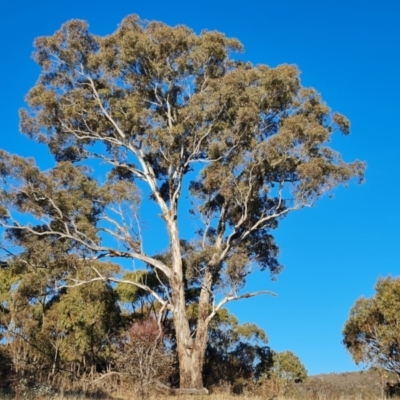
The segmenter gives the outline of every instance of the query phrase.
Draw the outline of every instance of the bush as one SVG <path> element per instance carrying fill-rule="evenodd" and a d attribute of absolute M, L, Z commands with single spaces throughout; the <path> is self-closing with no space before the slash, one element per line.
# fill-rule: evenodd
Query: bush
<path fill-rule="evenodd" d="M 166 350 L 163 341 L 163 333 L 160 329 L 155 319 L 151 317 L 144 321 L 134 322 L 130 327 L 126 333 L 121 336 L 118 345 L 116 356 L 116 368 L 130 379 L 134 381 L 134 385 L 140 396 L 145 397 L 148 393 L 149 385 L 157 380 L 165 380 L 171 375 L 173 358 L 171 353 Z"/>

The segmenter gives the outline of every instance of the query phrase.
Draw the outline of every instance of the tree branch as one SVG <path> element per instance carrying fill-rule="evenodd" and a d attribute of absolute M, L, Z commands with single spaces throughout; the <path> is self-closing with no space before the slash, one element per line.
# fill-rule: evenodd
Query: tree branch
<path fill-rule="evenodd" d="M 269 291 L 261 290 L 263 291 L 260 291 L 248 293 L 241 295 L 228 295 L 223 298 L 217 305 L 213 305 L 213 310 L 209 315 L 206 320 L 207 325 L 211 320 L 218 312 L 223 306 L 229 302 L 254 297 L 260 295 L 269 294 L 267 295 L 277 296 L 276 293 Z"/>

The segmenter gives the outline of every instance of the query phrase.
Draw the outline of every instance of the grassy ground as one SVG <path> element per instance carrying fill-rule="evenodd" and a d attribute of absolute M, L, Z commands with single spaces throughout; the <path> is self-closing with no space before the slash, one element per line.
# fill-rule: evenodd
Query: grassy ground
<path fill-rule="evenodd" d="M 68 392 L 61 393 L 45 392 L 25 390 L 16 395 L 7 394 L 6 392 L 0 393 L 0 399 L 10 400 L 15 399 L 28 400 L 32 399 L 55 400 L 76 400 L 93 399 L 116 400 L 178 400 L 271 400 L 370 400 L 377 400 L 386 399 L 385 388 L 390 377 L 381 375 L 376 371 L 371 370 L 363 372 L 318 375 L 310 377 L 303 383 L 295 386 L 284 393 L 282 389 L 269 385 L 255 385 L 245 388 L 243 394 L 237 395 L 229 394 L 229 386 L 214 388 L 210 390 L 215 392 L 209 395 L 195 396 L 186 395 L 168 396 L 158 393 L 151 393 L 145 396 L 131 388 L 119 389 L 109 392 L 107 385 L 96 393 L 88 394 Z"/>
<path fill-rule="evenodd" d="M 203 395 L 201 396 L 182 396 L 166 397 L 158 395 L 157 396 L 153 395 L 142 399 L 151 400 L 175 400 L 179 399 L 198 400 L 270 400 L 297 400 L 302 399 L 307 400 L 311 398 L 303 398 L 286 396 L 271 397 L 244 395 L 226 395 L 222 394 L 216 395 L 212 394 L 208 396 Z M 350 396 L 342 395 L 338 397 L 327 397 L 323 395 L 312 398 L 313 400 L 388 400 L 388 397 L 381 397 L 365 396 L 361 394 L 357 394 Z M 77 396 L 70 396 L 44 397 L 36 398 L 34 399 L 53 400 L 85 400 L 89 398 L 85 396 L 79 395 Z M 138 397 L 134 394 L 127 394 L 122 397 L 117 397 L 114 399 L 127 400 L 140 400 L 143 398 Z M 22 397 L 0 396 L 0 399 L 8 400 L 33 399 L 30 396 Z"/>
<path fill-rule="evenodd" d="M 211 394 L 207 396 L 204 395 L 200 396 L 172 396 L 152 395 L 144 398 L 133 393 L 127 393 L 123 395 L 114 397 L 112 398 L 116 400 L 142 400 L 181 400 L 185 399 L 196 400 L 273 400 L 298 400 L 302 399 L 307 400 L 373 400 L 390 400 L 386 397 L 377 397 L 370 395 L 361 394 L 361 393 L 348 396 L 344 395 L 334 396 L 318 395 L 315 397 L 295 397 L 287 396 L 267 397 L 259 395 L 245 395 Z M 101 397 L 88 397 L 83 395 L 40 397 L 32 397 L 29 395 L 21 397 L 6 395 L 0 396 L 0 399 L 9 400 L 36 399 L 45 400 L 71 400 L 102 399 Z"/>

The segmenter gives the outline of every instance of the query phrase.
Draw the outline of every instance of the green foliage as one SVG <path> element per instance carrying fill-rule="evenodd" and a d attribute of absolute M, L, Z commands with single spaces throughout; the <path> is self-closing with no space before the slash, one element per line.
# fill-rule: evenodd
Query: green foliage
<path fill-rule="evenodd" d="M 274 352 L 272 358 L 272 365 L 268 372 L 268 377 L 271 379 L 284 382 L 287 384 L 294 383 L 298 383 L 304 381 L 307 377 L 307 370 L 301 362 L 299 358 L 293 353 L 289 351 L 282 352 Z"/>
<path fill-rule="evenodd" d="M 95 282 L 80 288 L 70 289 L 53 305 L 46 315 L 42 333 L 47 338 L 53 338 L 54 346 L 58 345 L 59 355 L 63 363 L 73 362 L 84 363 L 87 368 L 94 366 L 98 369 L 106 369 L 107 363 L 111 363 L 111 349 L 113 338 L 117 336 L 121 323 L 120 310 L 117 304 L 117 297 L 114 291 L 101 282 Z"/>
<path fill-rule="evenodd" d="M 53 286 L 61 284 L 57 280 L 58 268 L 33 268 L 29 265 L 22 266 L 17 264 L 5 264 L 0 271 L 0 276 L 9 280 L 3 279 L 0 294 L 3 300 L 0 312 L 0 322 L 3 328 L 3 350 L 12 360 L 13 367 L 17 372 L 28 373 L 38 381 L 48 376 L 67 371 L 75 379 L 96 369 L 106 370 L 111 361 L 111 350 L 113 338 L 117 335 L 121 325 L 121 318 L 117 294 L 110 286 L 101 281 L 93 282 L 84 286 L 55 291 Z M 89 274 L 93 271 L 82 266 L 80 274 Z M 108 264 L 109 271 L 116 271 L 115 266 Z M 97 267 L 104 271 L 107 263 Z"/>
<path fill-rule="evenodd" d="M 379 279 L 375 287 L 376 293 L 373 297 L 367 299 L 363 297 L 359 298 L 350 311 L 350 315 L 343 329 L 343 342 L 356 363 L 362 363 L 382 368 L 390 372 L 394 372 L 400 376 L 400 279 L 388 277 Z"/>
<path fill-rule="evenodd" d="M 266 369 L 270 367 L 272 353 L 270 349 L 267 345 L 268 339 L 264 331 L 255 325 L 248 323 L 240 325 L 236 317 L 229 313 L 227 309 L 221 309 L 217 315 L 213 320 L 209 329 L 209 339 L 205 355 L 204 380 L 207 386 L 218 385 L 223 382 L 231 384 L 234 391 L 242 392 L 244 382 L 258 379 Z"/>
<path fill-rule="evenodd" d="M 131 314 L 135 316 L 135 318 L 148 318 L 151 314 L 155 315 L 159 308 L 159 304 L 156 303 L 154 297 L 146 290 L 131 284 L 131 282 L 136 282 L 150 288 L 162 296 L 164 291 L 160 282 L 159 277 L 156 276 L 155 273 L 148 270 L 137 270 L 133 272 L 125 272 L 122 280 L 128 283 L 120 283 L 116 286 L 115 290 L 119 297 L 121 304 L 129 307 L 125 307 L 127 314 Z"/>
<path fill-rule="evenodd" d="M 272 361 L 268 368 L 264 371 L 263 380 L 261 380 L 261 390 L 267 393 L 270 398 L 285 396 L 289 396 L 295 398 L 297 398 L 296 394 L 298 394 L 299 384 L 307 378 L 307 370 L 296 355 L 290 351 L 278 352 L 272 351 Z M 301 397 L 303 399 L 304 392 Z"/>
<path fill-rule="evenodd" d="M 41 172 L 32 162 L 0 152 L 1 175 L 10 182 L 14 181 L 20 185 L 16 191 L 10 186 L 2 193 L 0 204 L 5 208 L 4 219 L 9 221 L 11 209 L 51 219 L 50 230 L 74 246 L 101 252 L 99 226 L 101 215 L 114 204 L 135 203 L 139 201 L 136 181 L 144 181 L 149 185 L 153 198 L 165 213 L 164 203 L 174 209 L 180 194 L 184 176 L 190 172 L 193 164 L 207 160 L 198 177 L 190 182 L 190 193 L 198 205 L 192 211 L 208 220 L 212 216 L 220 221 L 216 230 L 207 225 L 200 230 L 205 236 L 200 247 L 194 244 L 186 256 L 195 258 L 198 265 L 209 264 L 219 239 L 229 244 L 215 274 L 215 283 L 242 287 L 252 261 L 276 274 L 281 269 L 276 259 L 278 250 L 270 233 L 277 225 L 278 218 L 290 211 L 313 203 L 320 195 L 355 176 L 362 180 L 364 165 L 359 162 L 347 164 L 326 145 L 335 129 L 349 133 L 349 123 L 345 117 L 332 113 L 315 90 L 301 87 L 297 67 L 286 65 L 272 68 L 231 60 L 230 53 L 243 50 L 240 43 L 217 32 L 207 32 L 197 35 L 183 25 L 173 28 L 158 22 L 145 23 L 136 16 L 128 16 L 113 34 L 103 37 L 91 35 L 85 22 L 74 20 L 66 23 L 53 36 L 36 38 L 35 60 L 43 70 L 39 80 L 27 97 L 29 110 L 21 110 L 21 129 L 28 136 L 46 144 L 58 162 L 55 168 L 46 173 Z M 112 228 L 127 249 L 122 255 L 131 257 L 141 242 L 120 225 Z M 110 169 L 106 179 L 94 179 L 90 169 L 75 164 L 88 159 L 97 159 L 109 165 Z M 289 199 L 281 199 L 282 190 L 289 190 Z M 103 151 L 94 151 L 93 144 L 99 144 Z M 230 236 L 227 232 L 227 226 L 236 227 Z M 109 230 L 101 229 L 105 233 L 115 237 Z M 128 162 L 129 156 L 137 161 Z"/>

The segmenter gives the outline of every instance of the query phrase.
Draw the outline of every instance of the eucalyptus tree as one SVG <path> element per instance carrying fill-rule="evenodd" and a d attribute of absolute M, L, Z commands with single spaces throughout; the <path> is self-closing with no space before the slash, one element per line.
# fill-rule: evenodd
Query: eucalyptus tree
<path fill-rule="evenodd" d="M 122 324 L 116 293 L 106 282 L 95 282 L 76 288 L 66 288 L 62 290 L 54 290 L 54 282 L 58 282 L 62 271 L 68 271 L 67 264 L 55 265 L 46 269 L 45 259 L 35 268 L 28 264 L 38 265 L 38 261 L 26 248 L 23 256 L 29 264 L 20 262 L 17 257 L 14 264 L 4 265 L 0 269 L 0 299 L 1 303 L 0 316 L 1 350 L 10 357 L 12 368 L 22 376 L 31 376 L 37 382 L 59 379 L 61 375 L 67 375 L 68 381 L 92 374 L 96 371 L 109 371 L 112 360 L 112 349 Z M 117 272 L 117 267 L 107 263 L 96 263 L 95 269 L 105 272 Z M 79 270 L 74 272 L 76 277 L 82 274 L 87 278 L 90 274 L 94 277 L 93 271 L 81 264 Z"/>
<path fill-rule="evenodd" d="M 301 382 L 306 379 L 307 375 L 307 370 L 301 362 L 299 358 L 293 353 L 289 351 L 284 351 L 279 353 L 274 351 L 272 358 L 272 366 L 267 375 L 269 378 L 278 381 L 282 381 L 286 386 L 292 383 L 297 383 Z"/>
<path fill-rule="evenodd" d="M 74 20 L 67 22 L 53 36 L 36 38 L 34 58 L 41 68 L 39 79 L 27 96 L 28 108 L 21 110 L 21 129 L 24 134 L 48 147 L 56 162 L 54 168 L 41 172 L 34 162 L 2 151 L 0 155 L 0 169 L 3 187 L 0 196 L 1 225 L 8 231 L 9 241 L 20 237 L 46 239 L 54 246 L 61 245 L 70 257 L 87 260 L 130 259 L 141 269 L 149 269 L 162 281 L 163 293 L 154 291 L 144 280 L 131 280 L 131 284 L 146 291 L 157 300 L 159 313 L 171 312 L 176 330 L 181 388 L 203 389 L 202 373 L 209 323 L 227 302 L 268 292 L 247 293 L 243 291 L 248 275 L 257 268 L 275 275 L 282 269 L 277 259 L 278 249 L 272 234 L 280 219 L 292 211 L 313 205 L 323 194 L 355 177 L 362 180 L 364 164 L 358 161 L 347 163 L 327 144 L 334 130 L 349 134 L 349 122 L 344 116 L 332 112 L 314 89 L 302 87 L 296 66 L 284 65 L 273 68 L 237 60 L 232 54 L 243 50 L 241 43 L 218 32 L 207 31 L 197 34 L 185 26 L 171 27 L 159 22 L 143 22 L 135 15 L 125 18 L 114 33 L 104 37 L 91 34 L 85 22 Z M 154 215 L 165 227 L 168 257 L 159 256 L 146 241 L 141 205 L 152 201 L 158 209 Z M 198 315 L 195 334 L 192 334 L 187 313 L 187 294 L 198 290 Z M 89 280 L 122 281 L 118 276 L 106 275 L 93 266 L 97 276 Z M 65 285 L 79 285 L 86 281 L 70 274 L 65 276 Z M 188 228 L 193 228 L 192 236 L 188 237 Z"/>
<path fill-rule="evenodd" d="M 254 324 L 248 323 L 240 324 L 235 316 L 229 313 L 226 308 L 219 311 L 215 318 L 210 322 L 209 331 L 209 338 L 205 356 L 205 361 L 203 374 L 204 380 L 207 386 L 216 385 L 221 385 L 222 382 L 230 384 L 234 393 L 241 393 L 246 385 L 253 383 L 266 373 L 270 368 L 272 364 L 272 351 L 267 345 L 268 339 L 264 331 Z"/>
<path fill-rule="evenodd" d="M 369 298 L 362 297 L 357 300 L 351 309 L 349 317 L 345 324 L 343 331 L 343 342 L 355 362 L 379 368 L 395 374 L 400 382 L 400 278 L 380 278 L 375 286 L 376 294 Z"/>

